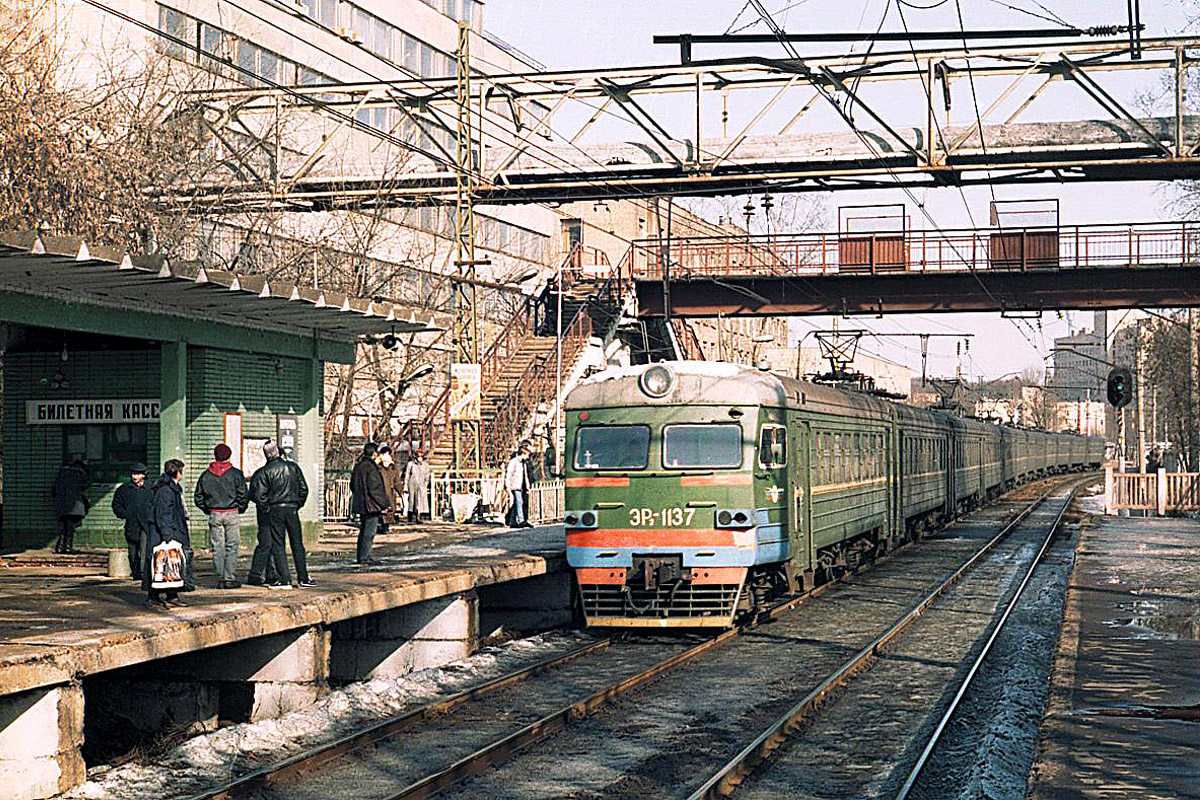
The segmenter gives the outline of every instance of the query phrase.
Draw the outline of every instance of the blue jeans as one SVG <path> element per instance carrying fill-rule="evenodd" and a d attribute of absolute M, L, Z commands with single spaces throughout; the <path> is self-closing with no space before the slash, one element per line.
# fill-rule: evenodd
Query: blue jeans
<path fill-rule="evenodd" d="M 527 490 L 512 490 L 513 502 L 512 515 L 513 527 L 519 527 L 523 525 L 527 522 Z"/>

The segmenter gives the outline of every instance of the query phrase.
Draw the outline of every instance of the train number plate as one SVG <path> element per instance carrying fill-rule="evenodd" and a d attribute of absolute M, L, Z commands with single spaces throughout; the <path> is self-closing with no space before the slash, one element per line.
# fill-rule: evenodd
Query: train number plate
<path fill-rule="evenodd" d="M 629 522 L 631 526 L 640 527 L 678 527 L 691 525 L 695 515 L 695 508 L 665 507 L 660 509 L 644 508 L 632 508 L 629 512 Z"/>

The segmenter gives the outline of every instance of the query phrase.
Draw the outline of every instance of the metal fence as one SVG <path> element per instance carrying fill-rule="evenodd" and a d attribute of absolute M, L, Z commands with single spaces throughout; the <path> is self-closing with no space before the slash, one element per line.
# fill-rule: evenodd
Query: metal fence
<path fill-rule="evenodd" d="M 1110 467 L 1106 469 L 1105 492 L 1105 512 L 1111 514 L 1121 510 L 1139 510 L 1154 513 L 1159 516 L 1200 511 L 1200 473 L 1167 473 L 1163 468 L 1154 473 L 1134 473 L 1116 472 Z"/>
<path fill-rule="evenodd" d="M 431 511 L 434 519 L 453 519 L 452 495 L 472 495 L 482 500 L 485 516 L 502 519 L 510 504 L 510 497 L 503 487 L 503 473 L 499 470 L 486 470 L 465 475 L 445 473 L 432 475 L 430 481 Z M 533 524 L 545 524 L 561 521 L 563 517 L 563 480 L 557 479 L 533 483 L 530 492 L 528 518 Z M 344 522 L 350 518 L 350 471 L 330 470 L 325 473 L 324 518 L 326 522 Z"/>

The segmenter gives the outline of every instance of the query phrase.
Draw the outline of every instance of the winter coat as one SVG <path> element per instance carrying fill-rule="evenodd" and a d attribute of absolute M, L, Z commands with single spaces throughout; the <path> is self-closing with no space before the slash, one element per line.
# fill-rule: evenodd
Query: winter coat
<path fill-rule="evenodd" d="M 186 547 L 190 547 L 190 538 L 188 530 L 187 517 L 182 498 L 182 489 L 179 483 L 164 473 L 155 482 L 152 488 L 153 497 L 149 517 L 150 525 L 149 550 L 166 541 L 176 540 Z"/>
<path fill-rule="evenodd" d="M 292 506 L 298 508 L 306 502 L 309 491 L 301 469 L 297 463 L 280 457 L 270 459 L 252 475 L 250 486 L 250 498 L 259 506 Z"/>
<path fill-rule="evenodd" d="M 394 463 L 379 466 L 385 490 L 390 505 L 394 508 L 398 508 L 404 493 L 403 473 Z"/>
<path fill-rule="evenodd" d="M 382 471 L 370 456 L 358 459 L 351 476 L 350 487 L 352 495 L 351 502 L 351 513 L 359 515 L 379 515 L 392 506 L 392 502 L 385 484 Z"/>
<path fill-rule="evenodd" d="M 202 511 L 207 514 L 217 511 L 235 510 L 239 513 L 245 512 L 249 506 L 250 498 L 244 473 L 226 461 L 213 461 L 197 481 L 193 499 L 196 506 Z"/>
<path fill-rule="evenodd" d="M 124 520 L 124 536 L 128 542 L 139 542 L 148 525 L 153 495 L 151 488 L 144 483 L 140 486 L 131 480 L 117 488 L 112 501 L 112 511 L 118 519 Z"/>
<path fill-rule="evenodd" d="M 415 459 L 407 463 L 404 478 L 404 488 L 410 513 L 426 514 L 430 513 L 428 493 L 430 473 L 430 468 L 427 462 Z"/>
<path fill-rule="evenodd" d="M 91 506 L 84 494 L 91 483 L 90 477 L 86 469 L 79 461 L 61 467 L 52 488 L 53 507 L 57 518 L 69 516 L 84 517 Z"/>
<path fill-rule="evenodd" d="M 507 463 L 505 470 L 505 488 L 510 491 L 520 491 L 528 489 L 529 483 L 524 459 L 519 456 L 513 456 Z"/>

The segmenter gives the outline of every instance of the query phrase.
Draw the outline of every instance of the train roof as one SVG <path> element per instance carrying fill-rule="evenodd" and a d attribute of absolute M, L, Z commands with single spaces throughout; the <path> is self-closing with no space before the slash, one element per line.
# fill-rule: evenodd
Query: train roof
<path fill-rule="evenodd" d="M 944 411 L 926 409 L 885 400 L 861 393 L 779 376 L 769 372 L 727 362 L 693 361 L 673 361 L 608 369 L 583 379 L 567 397 L 564 406 L 568 410 L 609 407 L 657 405 L 757 405 L 769 407 L 800 407 L 811 411 L 889 419 L 893 418 L 954 426 L 961 430 L 1005 430 L 1045 436 L 1049 432 L 1033 429 L 1018 429 L 977 419 L 959 417 Z M 641 390 L 638 380 L 649 368 L 662 365 L 675 374 L 675 384 L 671 391 L 661 398 L 650 397 Z"/>
<path fill-rule="evenodd" d="M 584 379 L 566 399 L 564 408 L 575 409 L 620 406 L 700 404 L 709 405 L 758 405 L 770 407 L 790 406 L 841 414 L 853 412 L 859 415 L 890 417 L 892 404 L 871 396 L 778 376 L 772 373 L 727 362 L 675 361 L 610 369 Z M 641 391 L 637 379 L 651 367 L 662 365 L 675 374 L 675 386 L 665 397 L 653 398 Z"/>

